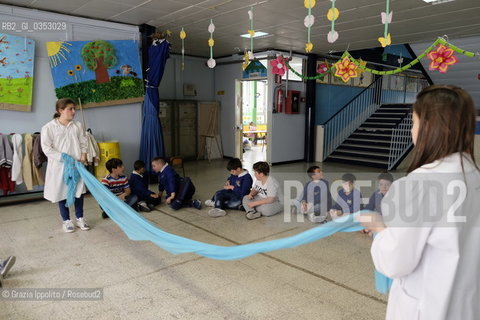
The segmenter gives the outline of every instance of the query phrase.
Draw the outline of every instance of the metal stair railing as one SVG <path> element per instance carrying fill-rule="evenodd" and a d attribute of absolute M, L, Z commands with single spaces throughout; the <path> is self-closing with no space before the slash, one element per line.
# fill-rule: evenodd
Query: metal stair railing
<path fill-rule="evenodd" d="M 427 80 L 419 78 L 404 76 L 400 77 L 392 75 L 377 78 L 374 82 L 355 97 L 324 123 L 324 146 L 323 161 L 329 156 L 356 130 L 383 104 L 414 103 L 416 94 L 429 84 Z M 393 84 L 393 80 L 401 82 Z"/>
<path fill-rule="evenodd" d="M 392 169 L 396 166 L 398 162 L 405 154 L 411 147 L 413 143 L 411 137 L 412 119 L 412 115 L 410 112 L 398 125 L 392 132 L 391 139 L 389 157 L 388 166 L 388 170 Z"/>

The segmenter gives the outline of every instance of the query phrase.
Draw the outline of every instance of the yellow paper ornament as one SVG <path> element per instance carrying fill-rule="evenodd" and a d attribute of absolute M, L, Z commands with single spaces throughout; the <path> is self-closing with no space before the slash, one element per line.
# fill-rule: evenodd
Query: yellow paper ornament
<path fill-rule="evenodd" d="M 329 8 L 327 15 L 327 19 L 330 21 L 338 19 L 339 15 L 339 10 L 336 8 L 332 9 L 334 10 L 330 9 Z"/>
<path fill-rule="evenodd" d="M 182 40 L 186 38 L 186 32 L 183 30 L 181 31 L 179 37 L 180 35 L 180 39 L 182 39 Z"/>
<path fill-rule="evenodd" d="M 316 4 L 316 0 L 304 0 L 304 4 L 305 8 L 313 8 Z"/>
<path fill-rule="evenodd" d="M 305 47 L 305 51 L 308 53 L 311 52 L 312 48 L 313 50 L 313 44 L 311 42 L 307 42 L 309 43 L 306 43 Z"/>
<path fill-rule="evenodd" d="M 208 45 L 211 47 L 215 46 L 214 45 L 214 41 L 211 37 L 208 41 Z"/>
<path fill-rule="evenodd" d="M 249 30 L 247 31 L 250 36 L 253 37 L 255 36 L 255 30 Z"/>

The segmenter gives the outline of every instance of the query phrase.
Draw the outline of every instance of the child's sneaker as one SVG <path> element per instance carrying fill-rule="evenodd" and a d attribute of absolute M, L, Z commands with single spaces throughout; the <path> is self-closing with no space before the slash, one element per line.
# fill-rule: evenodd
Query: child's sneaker
<path fill-rule="evenodd" d="M 139 210 L 139 211 L 150 212 L 151 210 L 148 206 L 146 202 L 145 201 L 142 201 L 138 202 L 137 206 Z"/>
<path fill-rule="evenodd" d="M 75 228 L 71 220 L 67 220 L 63 222 L 63 231 L 67 233 L 70 233 L 75 231 Z"/>
<path fill-rule="evenodd" d="M 200 200 L 197 199 L 192 201 L 192 206 L 197 209 L 200 210 L 202 206 L 202 204 Z"/>
<path fill-rule="evenodd" d="M 77 227 L 84 231 L 86 231 L 90 230 L 90 226 L 86 223 L 85 219 L 83 217 L 81 218 L 76 219 L 76 223 Z"/>
<path fill-rule="evenodd" d="M 308 218 L 311 222 L 316 223 L 321 223 L 326 222 L 326 215 L 316 215 L 313 212 L 308 214 Z"/>
<path fill-rule="evenodd" d="M 256 211 L 251 211 L 246 214 L 246 218 L 250 220 L 256 219 L 261 217 L 261 213 Z"/>
<path fill-rule="evenodd" d="M 10 256 L 2 263 L 0 263 L 0 279 L 6 277 L 9 271 L 12 267 L 14 264 L 16 260 L 16 257 L 14 256 Z"/>
<path fill-rule="evenodd" d="M 214 208 L 208 211 L 208 215 L 211 217 L 219 217 L 224 216 L 226 215 L 226 211 L 219 208 Z"/>
<path fill-rule="evenodd" d="M 209 199 L 205 201 L 205 205 L 208 207 L 214 207 L 215 205 L 214 201 L 210 199 Z"/>

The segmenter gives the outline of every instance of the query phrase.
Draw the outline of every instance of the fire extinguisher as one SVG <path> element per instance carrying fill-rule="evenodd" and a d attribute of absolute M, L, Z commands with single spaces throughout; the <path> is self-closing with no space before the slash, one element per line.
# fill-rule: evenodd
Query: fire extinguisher
<path fill-rule="evenodd" d="M 275 99 L 275 110 L 278 114 L 279 113 L 283 112 L 284 98 L 284 92 L 282 88 L 278 88 L 277 91 Z"/>

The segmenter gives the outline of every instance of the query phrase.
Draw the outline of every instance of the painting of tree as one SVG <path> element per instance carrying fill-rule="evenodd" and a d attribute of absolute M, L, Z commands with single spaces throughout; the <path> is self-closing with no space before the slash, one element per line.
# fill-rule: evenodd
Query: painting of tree
<path fill-rule="evenodd" d="M 101 40 L 97 41 L 90 42 L 84 45 L 82 49 L 81 54 L 84 63 L 87 68 L 95 72 L 96 79 L 96 83 L 105 83 L 111 81 L 107 70 L 110 69 L 116 65 L 117 61 L 114 48 L 109 42 Z"/>

